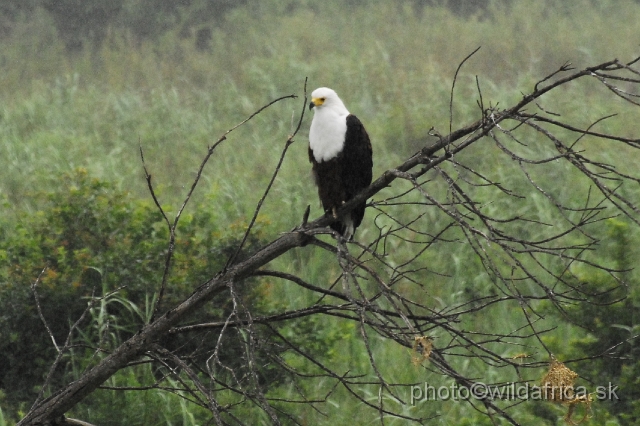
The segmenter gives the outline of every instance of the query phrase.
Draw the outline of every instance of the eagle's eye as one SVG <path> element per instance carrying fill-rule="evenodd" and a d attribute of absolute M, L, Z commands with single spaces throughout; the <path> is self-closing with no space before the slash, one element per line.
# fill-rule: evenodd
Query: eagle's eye
<path fill-rule="evenodd" d="M 327 99 L 323 97 L 319 99 L 322 101 L 323 102 Z"/>

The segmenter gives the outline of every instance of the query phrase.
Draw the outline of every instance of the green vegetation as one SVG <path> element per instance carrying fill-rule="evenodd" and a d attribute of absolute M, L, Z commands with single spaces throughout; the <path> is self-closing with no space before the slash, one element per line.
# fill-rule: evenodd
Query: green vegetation
<path fill-rule="evenodd" d="M 578 68 L 614 58 L 626 60 L 639 54 L 635 40 L 640 32 L 640 3 L 629 0 L 488 2 L 485 9 L 461 15 L 444 6 L 420 6 L 420 2 L 350 1 L 248 1 L 209 20 L 194 20 L 206 1 L 165 12 L 177 22 L 153 33 L 136 33 L 136 11 L 148 1 L 123 1 L 120 20 L 101 36 L 84 39 L 92 48 L 73 46 L 60 33 L 50 8 L 13 8 L 10 29 L 0 40 L 0 196 L 3 212 L 0 223 L 0 425 L 14 423 L 36 396 L 56 353 L 38 316 L 30 286 L 45 267 L 38 289 L 45 318 L 56 318 L 53 333 L 60 345 L 91 294 L 106 295 L 124 285 L 91 310 L 93 329 L 85 328 L 111 349 L 145 322 L 162 273 L 169 234 L 148 192 L 139 155 L 142 146 L 158 198 L 169 215 L 176 212 L 209 145 L 254 111 L 276 97 L 293 93 L 301 97 L 278 103 L 232 133 L 213 156 L 179 227 L 168 306 L 219 270 L 243 232 L 301 110 L 304 80 L 308 76 L 310 90 L 320 85 L 334 88 L 366 125 L 374 144 L 374 175 L 392 167 L 421 147 L 431 127 L 444 134 L 449 131 L 449 99 L 452 79 L 459 62 L 479 45 L 483 47 L 463 68 L 455 87 L 453 127 L 478 119 L 476 74 L 486 103 L 509 105 L 542 78 L 570 60 Z M 568 309 L 566 316 L 548 315 L 547 322 L 559 327 L 544 338 L 560 359 L 590 357 L 639 332 L 640 278 L 635 270 L 624 276 L 629 284 L 627 300 L 586 311 Z M 100 424 L 204 424 L 207 411 L 156 388 L 140 395 L 102 389 L 73 411 L 77 417 Z M 307 117 L 258 220 L 258 231 L 248 250 L 299 224 L 308 203 L 315 218 L 320 211 L 309 175 L 306 147 Z M 617 406 L 594 402 L 588 425 L 632 425 L 640 418 L 640 345 L 633 340 L 618 348 L 620 358 L 580 362 L 570 368 L 593 380 L 617 383 L 628 398 Z M 453 244 L 420 260 L 437 274 L 428 274 L 429 297 L 443 306 L 492 291 L 490 282 L 469 248 Z M 356 371 L 369 371 L 367 355 L 355 326 L 315 319 L 284 327 L 279 331 L 291 339 L 304 336 L 323 359 Z M 599 131 L 624 135 L 640 135 L 637 111 L 611 111 L 610 95 L 601 87 L 583 85 L 566 98 L 560 92 L 545 99 L 544 109 L 562 111 L 575 126 L 586 126 L 606 114 L 622 113 L 598 126 Z M 375 340 L 376 356 L 397 382 L 451 384 L 411 364 L 411 353 L 390 342 Z M 277 259 L 276 266 L 318 283 L 332 282 L 340 273 L 334 257 L 299 250 Z M 611 246 L 610 266 L 627 269 L 637 257 L 638 232 L 620 217 L 593 230 Z M 286 304 L 291 310 L 304 304 L 308 295 L 296 292 L 294 286 L 262 280 L 242 296 L 266 313 Z M 353 418 L 377 419 L 365 406 L 342 406 L 340 389 L 318 413 L 307 408 L 297 420 L 304 424 L 340 424 Z M 451 402 L 398 408 L 412 414 L 438 415 L 437 424 L 492 424 L 467 404 Z M 512 173 L 517 165 L 502 164 L 492 146 L 474 154 L 476 167 L 515 191 L 529 184 Z M 575 205 L 585 199 L 586 183 L 569 166 L 555 166 L 545 178 L 554 183 L 563 167 L 564 180 L 553 196 Z M 567 408 L 530 401 L 514 408 L 523 424 L 559 424 Z M 599 140 L 585 138 L 583 146 L 626 171 L 638 168 L 625 149 L 605 150 Z M 135 386 L 153 383 L 156 372 L 142 364 L 115 376 L 105 386 Z M 83 362 L 59 371 L 52 384 L 74 377 L 97 359 L 93 349 L 77 350 Z M 326 394 L 331 384 L 281 382 L 273 390 L 273 397 L 295 394 L 295 385 Z M 488 329 L 522 323 L 505 305 L 484 320 Z M 470 361 L 458 368 L 497 381 L 514 380 L 512 372 L 486 371 L 486 365 Z M 579 283 L 605 289 L 610 277 L 584 276 L 573 270 Z M 209 28 L 212 37 L 205 49 L 195 43 L 198 29 Z M 520 208 L 538 211 L 542 196 L 534 192 Z M 375 232 L 370 211 L 359 235 L 364 241 Z M 431 231 L 442 229 L 447 219 L 433 213 Z M 248 424 L 264 421 L 264 412 L 246 412 Z M 398 242 L 391 242 L 399 260 L 411 254 Z M 511 209 L 508 202 L 497 198 L 487 209 Z M 555 213 L 539 210 L 540 221 L 553 222 Z M 287 352 L 288 363 L 305 363 Z M 491 189 L 477 188 L 491 202 Z M 365 388 L 368 399 L 379 395 Z M 161 14 L 148 18 L 164 22 Z"/>
<path fill-rule="evenodd" d="M 55 386 L 64 378 L 74 377 L 101 358 L 89 348 L 91 342 L 100 341 L 100 349 L 110 350 L 129 337 L 141 326 L 149 321 L 156 282 L 160 280 L 166 256 L 168 233 L 160 214 L 149 200 L 135 200 L 106 183 L 88 177 L 86 170 L 81 169 L 61 177 L 62 190 L 42 195 L 41 211 L 24 217 L 5 237 L 6 244 L 0 252 L 0 275 L 3 283 L 0 289 L 0 326 L 5 337 L 0 342 L 0 378 L 7 402 L 12 406 L 33 399 L 55 356 L 55 350 L 50 340 L 40 338 L 43 326 L 33 300 L 31 284 L 39 275 L 38 296 L 44 317 L 51 321 L 49 327 L 59 346 L 64 345 L 70 325 L 81 316 L 91 295 L 108 296 L 98 301 L 89 312 L 88 326 L 81 329 L 79 341 L 71 344 L 85 344 L 86 349 L 76 348 L 71 351 L 87 365 L 79 365 L 75 359 L 70 371 L 59 372 L 50 385 Z M 219 220 L 213 212 L 186 217 L 176 242 L 176 253 L 173 262 L 175 272 L 170 279 L 171 289 L 163 305 L 171 306 L 191 293 L 193 284 L 205 281 L 219 270 L 242 234 L 238 227 L 218 228 Z M 260 229 L 264 224 L 260 221 L 254 239 L 249 242 L 249 248 L 259 243 Z M 221 316 L 221 310 L 210 308 L 203 315 Z M 168 347 L 187 345 L 179 338 L 175 338 Z M 210 306 L 225 306 L 218 299 Z M 255 296 L 247 294 L 247 304 Z"/>

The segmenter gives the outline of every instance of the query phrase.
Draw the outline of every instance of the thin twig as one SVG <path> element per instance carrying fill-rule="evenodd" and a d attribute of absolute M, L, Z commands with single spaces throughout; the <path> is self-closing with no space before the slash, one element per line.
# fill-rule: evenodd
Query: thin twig
<path fill-rule="evenodd" d="M 229 257 L 225 265 L 225 270 L 235 261 L 243 248 L 252 230 L 262 206 L 270 191 L 283 163 L 286 154 L 294 139 L 301 127 L 306 109 L 307 101 L 307 80 L 305 77 L 304 88 L 304 97 L 301 111 L 297 126 L 292 134 L 288 137 L 275 169 L 267 186 L 254 211 L 253 215 L 240 243 L 232 256 Z"/>

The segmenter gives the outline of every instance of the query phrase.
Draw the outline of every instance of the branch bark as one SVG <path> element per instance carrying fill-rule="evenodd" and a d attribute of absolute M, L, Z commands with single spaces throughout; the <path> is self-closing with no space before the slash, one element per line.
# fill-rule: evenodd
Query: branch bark
<path fill-rule="evenodd" d="M 217 295 L 241 283 L 247 278 L 259 274 L 258 270 L 294 248 L 306 246 L 315 233 L 320 232 L 334 220 L 332 216 L 323 216 L 311 222 L 304 221 L 301 225 L 275 239 L 244 261 L 237 261 L 232 257 L 228 266 L 198 288 L 186 300 L 154 319 L 78 379 L 55 392 L 50 396 L 34 405 L 18 425 L 52 425 L 66 413 L 115 373 L 154 350 L 156 342 L 167 333 L 175 332 L 181 321 L 199 309 Z M 533 91 L 512 107 L 505 110 L 487 109 L 482 111 L 482 117 L 477 121 L 441 137 L 435 145 L 424 148 L 396 167 L 386 171 L 367 188 L 343 206 L 337 213 L 338 218 L 387 187 L 397 179 L 407 180 L 419 187 L 417 180 L 431 170 L 438 171 L 438 167 L 478 141 L 492 134 L 505 120 L 514 119 L 520 123 L 536 120 L 536 116 L 523 112 L 524 108 L 532 104 L 543 95 L 567 83 L 585 77 L 597 77 L 604 72 L 611 73 L 629 67 L 615 60 L 576 72 L 543 86 L 552 76 L 547 77 L 537 84 Z M 406 334 L 417 331 L 412 324 L 420 317 L 411 315 L 411 302 L 403 299 L 392 290 L 393 283 L 387 283 L 380 291 L 401 314 L 392 318 L 383 310 L 371 308 L 374 315 L 393 325 L 400 316 L 407 325 Z M 435 352 L 432 360 L 439 369 L 467 386 L 474 383 L 460 375 L 448 364 L 442 354 Z M 365 324 L 375 327 L 377 323 L 366 318 L 363 311 L 370 307 L 362 305 L 352 318 L 362 324 L 363 334 Z M 490 401 L 485 401 L 486 410 L 492 410 L 500 414 L 512 424 L 518 423 Z M 638 141 L 591 132 L 584 132 L 600 137 L 623 141 L 637 146 Z M 430 319 L 439 326 L 444 326 L 453 316 L 447 318 L 447 322 L 438 320 L 439 313 Z M 406 346 L 412 346 L 388 331 L 382 331 Z M 483 248 L 478 243 L 477 248 L 479 257 L 484 260 Z M 290 137 L 282 154 L 286 154 L 286 148 L 294 140 Z M 203 165 L 213 152 L 215 144 L 209 151 Z M 569 68 L 565 66 L 557 72 L 567 72 Z M 452 219 L 461 223 L 461 218 L 454 215 Z M 461 203 L 474 204 L 461 197 Z M 465 231 L 473 234 L 474 230 L 469 226 Z M 189 196 L 197 184 L 196 180 L 190 190 Z M 475 241 L 476 236 L 469 236 L 469 241 Z M 178 218 L 171 228 L 173 234 Z M 161 286 L 164 291 L 166 275 Z M 216 421 L 221 424 L 220 416 L 216 416 Z M 226 138 L 226 134 L 219 139 L 218 143 Z M 146 175 L 150 186 L 150 175 Z M 482 216 L 478 210 L 473 213 Z M 214 326 L 227 326 L 220 323 Z M 526 305 L 524 298 L 521 304 Z"/>

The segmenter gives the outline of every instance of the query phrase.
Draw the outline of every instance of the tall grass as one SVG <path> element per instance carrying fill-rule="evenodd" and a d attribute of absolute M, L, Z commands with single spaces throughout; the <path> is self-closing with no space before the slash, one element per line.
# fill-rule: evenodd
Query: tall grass
<path fill-rule="evenodd" d="M 0 191 L 20 205 L 32 189 L 55 184 L 55 174 L 83 165 L 99 177 L 116 180 L 139 195 L 146 194 L 137 151 L 140 143 L 145 149 L 151 167 L 157 166 L 156 183 L 173 202 L 182 192 L 209 143 L 263 104 L 281 94 L 301 93 L 305 76 L 311 88 L 322 85 L 336 88 L 352 111 L 362 118 L 373 138 L 376 151 L 376 172 L 390 166 L 416 149 L 412 141 L 421 139 L 432 126 L 442 132 L 448 130 L 448 103 L 452 76 L 459 62 L 478 45 L 483 49 L 465 66 L 458 82 L 454 107 L 454 127 L 476 117 L 474 74 L 479 76 L 485 100 L 508 105 L 535 81 L 570 60 L 579 67 L 615 57 L 630 58 L 638 51 L 630 36 L 638 31 L 637 16 L 640 6 L 633 1 L 599 2 L 596 6 L 587 0 L 570 3 L 517 1 L 504 8 L 493 6 L 490 17 L 461 18 L 438 6 L 418 13 L 407 3 L 372 2 L 366 6 L 344 8 L 330 1 L 280 14 L 280 2 L 266 2 L 259 13 L 242 8 L 235 9 L 215 31 L 211 54 L 196 53 L 191 42 L 169 33 L 155 45 L 145 44 L 138 47 L 124 34 L 113 33 L 95 63 L 89 55 L 67 58 L 46 15 L 21 24 L 0 47 L 0 90 L 1 102 L 0 153 L 5 165 L 0 172 Z M 292 125 L 292 116 L 301 110 L 301 102 L 288 101 L 256 118 L 228 141 L 207 170 L 210 186 L 221 185 L 224 192 L 238 199 L 247 199 L 242 182 L 234 183 L 234 177 L 264 182 Z M 305 175 L 304 130 L 283 174 L 283 180 Z M 593 105 L 600 102 L 601 91 L 574 102 Z M 253 170 L 239 167 L 254 156 L 262 159 Z"/>
<path fill-rule="evenodd" d="M 67 57 L 48 17 L 42 13 L 18 25 L 9 39 L 0 41 L 0 195 L 11 204 L 5 208 L 18 217 L 22 211 L 38 209 L 29 195 L 58 186 L 60 173 L 82 166 L 94 176 L 110 180 L 139 197 L 149 197 L 138 152 L 141 146 L 159 198 L 170 212 L 178 207 L 208 146 L 228 129 L 277 96 L 296 92 L 301 98 L 279 102 L 230 135 L 213 156 L 195 195 L 197 205 L 206 200 L 229 225 L 250 216 L 304 105 L 302 101 L 304 78 L 309 77 L 309 88 L 332 86 L 365 124 L 374 142 L 374 173 L 393 167 L 421 146 L 431 126 L 441 133 L 448 133 L 451 80 L 460 61 L 478 46 L 483 47 L 464 67 L 455 86 L 453 109 L 453 127 L 478 119 L 476 74 L 486 103 L 508 106 L 533 87 L 534 83 L 569 60 L 580 68 L 617 57 L 626 61 L 639 53 L 635 39 L 640 32 L 640 5 L 633 1 L 514 1 L 505 6 L 493 3 L 487 15 L 460 17 L 443 7 L 415 8 L 412 3 L 373 1 L 361 6 L 345 6 L 339 1 L 305 2 L 285 12 L 282 1 L 262 1 L 259 11 L 238 7 L 214 31 L 211 53 L 196 52 L 191 41 L 169 33 L 153 44 L 135 45 L 127 34 L 112 33 L 95 61 L 89 54 Z M 321 213 L 309 176 L 306 146 L 307 116 L 262 213 L 274 236 L 298 224 L 308 203 L 314 216 Z M 452 244 L 420 260 L 439 273 L 423 277 L 429 289 L 416 296 L 447 307 L 471 289 L 478 292 L 491 284 L 471 258 L 470 248 Z M 584 126 L 611 112 L 610 93 L 588 85 L 543 98 L 544 108 L 566 112 L 573 123 Z M 276 261 L 274 266 L 293 271 L 313 282 L 329 283 L 340 273 L 334 258 L 299 248 Z M 389 342 L 375 340 L 376 354 L 386 373 L 399 382 L 442 382 L 436 374 L 417 369 Z M 502 184 L 530 193 L 532 189 L 497 155 L 493 146 L 466 155 Z M 451 403 L 405 407 L 409 412 L 441 416 L 438 424 L 462 424 L 457 420 L 477 418 L 469 405 Z M 329 355 L 337 365 L 369 372 L 368 360 L 355 330 L 344 330 L 340 342 L 350 348 L 343 354 Z M 325 409 L 327 417 L 312 411 L 299 414 L 309 424 L 326 424 L 328 418 L 357 418 L 368 410 L 363 406 L 344 407 L 340 402 L 345 390 L 339 390 Z M 295 307 L 308 303 L 312 296 L 284 284 L 267 288 L 272 303 Z M 630 135 L 640 131 L 640 122 L 626 111 L 619 120 L 604 121 L 602 131 Z M 626 149 L 609 150 L 597 140 L 584 138 L 583 147 L 630 170 L 636 165 L 620 161 Z M 484 327 L 503 330 L 514 326 L 501 318 L 515 319 L 506 307 L 498 307 L 485 321 Z M 539 209 L 540 221 L 554 221 L 553 213 L 537 207 L 543 200 L 541 194 L 531 193 L 521 210 Z M 556 185 L 558 199 L 579 199 L 573 188 L 580 180 L 566 168 L 574 185 Z M 336 320 L 312 325 L 315 333 L 327 333 L 326 328 L 341 327 Z M 471 362 L 459 364 L 462 373 L 479 373 L 480 366 Z M 510 209 L 509 203 L 497 198 L 487 209 Z M 434 229 L 444 224 L 444 218 L 434 215 L 428 218 Z M 126 375 L 114 378 L 114 384 L 139 380 Z M 359 234 L 365 239 L 375 228 L 365 224 Z M 162 405 L 161 396 L 153 395 L 153 407 Z M 523 154 L 543 155 L 523 146 Z M 399 256 L 409 253 L 398 243 Z M 183 424 L 195 424 L 192 418 L 183 418 Z M 558 177 L 550 172 L 546 184 Z"/>

